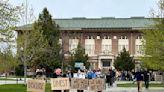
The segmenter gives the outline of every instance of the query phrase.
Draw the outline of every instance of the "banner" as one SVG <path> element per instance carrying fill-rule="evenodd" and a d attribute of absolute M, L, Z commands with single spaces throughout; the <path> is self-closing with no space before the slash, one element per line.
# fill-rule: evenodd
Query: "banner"
<path fill-rule="evenodd" d="M 70 83 L 69 78 L 51 78 L 51 90 L 65 90 L 70 89 Z"/>
<path fill-rule="evenodd" d="M 104 90 L 105 86 L 105 81 L 102 79 L 93 79 L 89 80 L 89 89 L 92 90 L 96 91 L 100 91 Z"/>
<path fill-rule="evenodd" d="M 71 87 L 72 89 L 83 90 L 88 90 L 88 79 L 76 78 L 72 78 L 71 81 Z"/>
<path fill-rule="evenodd" d="M 27 92 L 45 92 L 45 84 L 46 84 L 45 80 L 28 80 L 27 83 Z"/>
<path fill-rule="evenodd" d="M 84 63 L 80 62 L 75 62 L 75 68 L 83 68 L 84 67 Z"/>

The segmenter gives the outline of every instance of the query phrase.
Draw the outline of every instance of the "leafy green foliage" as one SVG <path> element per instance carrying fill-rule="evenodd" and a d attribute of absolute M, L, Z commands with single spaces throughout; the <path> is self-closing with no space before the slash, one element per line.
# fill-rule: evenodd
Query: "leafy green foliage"
<path fill-rule="evenodd" d="M 135 60 L 134 62 L 133 57 L 130 57 L 130 55 L 128 51 L 126 51 L 125 47 L 121 53 L 120 51 L 120 53 L 116 58 L 114 62 L 114 66 L 117 70 L 130 71 L 133 69 L 134 69 L 135 65 Z"/>
<path fill-rule="evenodd" d="M 12 50 L 15 46 L 14 47 L 15 42 L 13 38 L 14 37 L 13 28 L 17 25 L 15 25 L 18 21 L 18 13 L 19 7 L 15 7 L 11 5 L 8 1 L 9 0 L 1 0 L 0 3 L 0 30 L 1 40 L 0 38 L 1 45 L 2 47 L 0 49 L 0 72 L 7 72 L 11 70 L 11 67 L 13 70 L 13 68 L 16 64 L 16 59 L 14 55 L 13 54 Z M 5 45 L 4 48 L 2 45 Z"/>
<path fill-rule="evenodd" d="M 44 8 L 42 13 L 39 15 L 39 19 L 33 24 L 33 28 L 31 31 L 27 31 L 22 34 L 24 36 L 20 37 L 22 36 L 19 37 L 20 46 L 24 46 L 23 55 L 27 57 L 26 58 L 28 62 L 28 65 L 33 68 L 42 67 L 48 69 L 52 69 L 61 66 L 60 57 L 60 53 L 59 55 L 60 50 L 59 39 L 59 32 L 58 27 L 52 19 L 52 18 L 47 9 L 48 8 Z"/>
<path fill-rule="evenodd" d="M 143 32 L 145 41 L 144 44 L 145 51 L 145 55 L 142 59 L 144 63 L 143 63 L 145 67 L 152 69 L 159 70 L 164 70 L 164 20 L 163 18 L 164 10 L 163 6 L 164 4 L 163 0 L 160 0 L 159 2 L 159 6 L 160 12 L 159 14 L 155 14 L 154 12 L 152 13 L 154 18 L 154 21 L 155 25 L 150 26 L 154 29 L 150 30 L 144 30 Z"/>
<path fill-rule="evenodd" d="M 0 72 L 8 72 L 13 69 L 14 69 L 14 68 L 17 64 L 16 58 L 14 56 L 11 50 L 7 48 L 2 52 L 0 52 Z"/>

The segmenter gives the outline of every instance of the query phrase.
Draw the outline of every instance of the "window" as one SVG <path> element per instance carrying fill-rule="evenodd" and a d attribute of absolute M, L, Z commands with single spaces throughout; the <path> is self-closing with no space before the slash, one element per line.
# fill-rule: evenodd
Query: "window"
<path fill-rule="evenodd" d="M 93 39 L 93 36 L 89 35 L 88 34 L 87 39 Z"/>
<path fill-rule="evenodd" d="M 79 41 L 78 39 L 69 39 L 69 51 L 73 53 L 75 53 L 75 49 L 77 48 Z"/>
<path fill-rule="evenodd" d="M 102 66 L 105 67 L 110 67 L 111 65 L 112 60 L 110 59 L 101 59 L 102 63 Z"/>
<path fill-rule="evenodd" d="M 104 36 L 104 39 L 111 39 L 110 36 L 106 36 L 108 35 Z"/>
<path fill-rule="evenodd" d="M 88 54 L 89 56 L 94 55 L 95 49 L 95 43 L 94 39 L 85 39 L 85 54 Z"/>
<path fill-rule="evenodd" d="M 143 36 L 139 35 L 138 37 L 137 35 L 137 39 L 143 39 Z"/>
<path fill-rule="evenodd" d="M 144 54 L 143 45 L 136 45 L 135 49 L 136 48 L 136 50 L 135 50 L 137 55 L 143 55 Z"/>
<path fill-rule="evenodd" d="M 120 39 L 118 41 L 118 50 L 120 53 L 123 49 L 124 47 L 128 52 L 129 48 L 129 39 L 128 41 L 127 36 L 120 36 Z"/>
<path fill-rule="evenodd" d="M 127 36 L 120 36 L 120 39 L 127 39 Z"/>
<path fill-rule="evenodd" d="M 112 40 L 110 39 L 102 39 L 102 53 L 107 54 L 111 53 L 112 51 Z"/>
<path fill-rule="evenodd" d="M 144 53 L 143 45 L 142 41 L 144 41 L 143 36 L 142 35 L 138 35 L 135 41 L 135 54 L 138 55 L 143 55 Z"/>
<path fill-rule="evenodd" d="M 120 52 L 125 48 L 127 52 L 128 48 L 128 45 L 119 45 L 119 52 Z"/>

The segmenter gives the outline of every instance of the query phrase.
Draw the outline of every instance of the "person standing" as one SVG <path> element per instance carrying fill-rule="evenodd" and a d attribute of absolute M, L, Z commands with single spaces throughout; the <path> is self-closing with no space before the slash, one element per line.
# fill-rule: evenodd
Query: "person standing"
<path fill-rule="evenodd" d="M 112 73 L 113 75 L 112 70 L 110 67 L 109 70 L 106 76 L 106 81 L 108 85 L 108 87 L 112 86 Z"/>
<path fill-rule="evenodd" d="M 145 88 L 148 89 L 149 87 L 150 74 L 148 70 L 145 68 L 144 73 L 143 71 L 144 77 Z"/>
<path fill-rule="evenodd" d="M 56 68 L 58 69 L 55 69 L 53 74 L 53 78 L 57 78 L 66 77 L 66 75 L 62 74 L 62 70 L 60 68 Z M 62 92 L 62 90 L 53 90 L 53 92 Z M 69 90 L 64 90 L 64 92 L 69 92 Z"/>
<path fill-rule="evenodd" d="M 137 69 L 137 73 L 136 71 L 134 79 L 135 77 L 136 79 L 138 88 L 138 92 L 142 92 L 142 86 L 143 76 L 143 72 L 142 74 L 141 69 Z"/>

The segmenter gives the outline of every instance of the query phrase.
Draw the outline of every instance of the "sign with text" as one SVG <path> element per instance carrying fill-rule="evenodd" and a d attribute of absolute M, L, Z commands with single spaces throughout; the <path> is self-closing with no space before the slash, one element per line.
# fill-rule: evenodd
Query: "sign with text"
<path fill-rule="evenodd" d="M 27 92 L 45 92 L 45 84 L 46 84 L 45 80 L 28 80 L 27 83 Z"/>
<path fill-rule="evenodd" d="M 93 79 L 89 80 L 89 89 L 92 90 L 96 91 L 100 91 L 104 90 L 105 86 L 105 81 L 102 79 Z"/>
<path fill-rule="evenodd" d="M 83 68 L 84 67 L 84 63 L 80 62 L 75 62 L 75 68 Z"/>
<path fill-rule="evenodd" d="M 156 81 L 161 81 L 162 83 L 162 75 L 156 75 L 155 80 Z"/>
<path fill-rule="evenodd" d="M 70 88 L 70 83 L 69 78 L 51 78 L 51 90 L 66 90 Z"/>
<path fill-rule="evenodd" d="M 83 90 L 88 90 L 88 79 L 76 78 L 72 78 L 71 81 L 71 87 L 72 89 Z"/>

